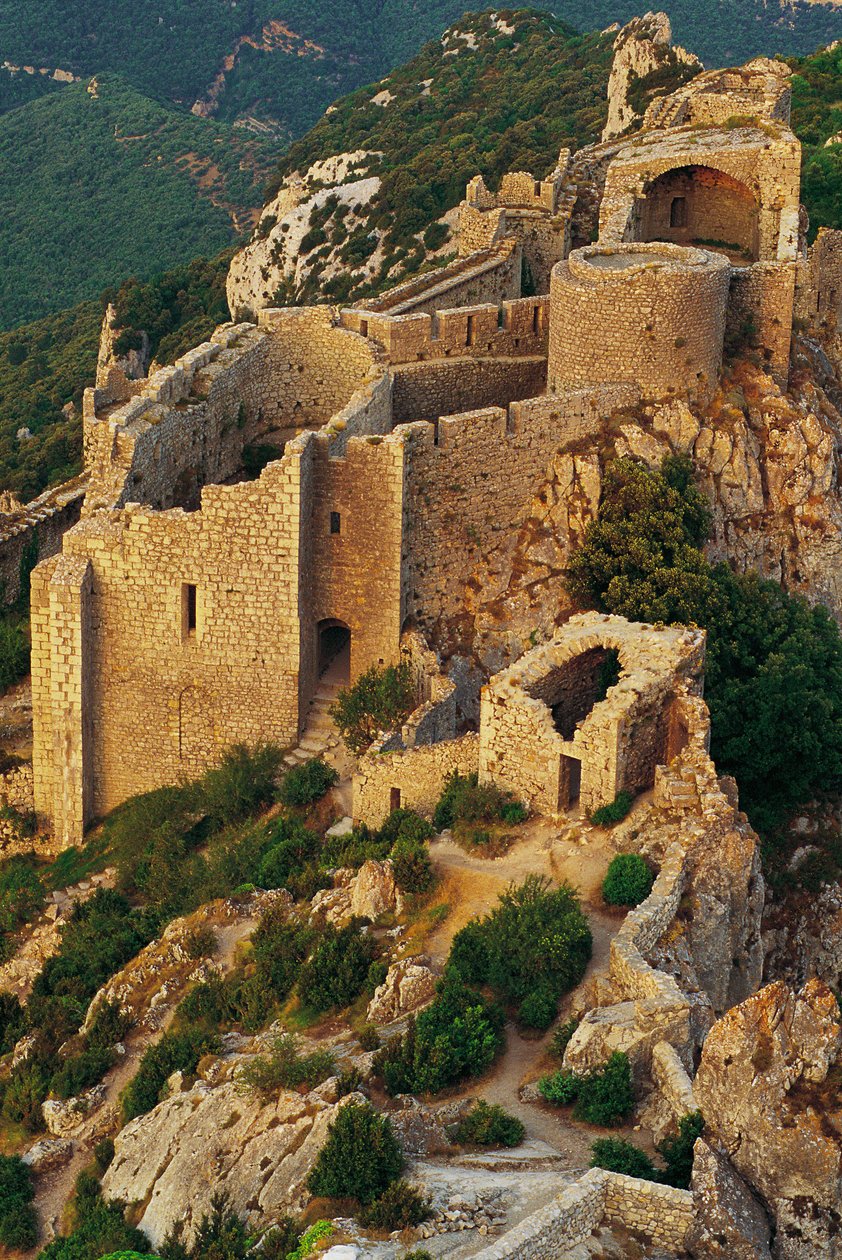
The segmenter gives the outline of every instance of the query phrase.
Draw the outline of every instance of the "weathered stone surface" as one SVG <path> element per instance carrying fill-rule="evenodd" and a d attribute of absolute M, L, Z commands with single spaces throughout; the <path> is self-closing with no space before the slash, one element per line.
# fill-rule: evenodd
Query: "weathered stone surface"
<path fill-rule="evenodd" d="M 603 141 L 607 141 L 627 130 L 639 117 L 628 98 L 629 89 L 634 82 L 669 64 L 671 51 L 674 60 L 697 65 L 701 70 L 701 64 L 695 56 L 679 47 L 671 49 L 672 30 L 668 15 L 662 12 L 648 12 L 642 17 L 634 18 L 621 29 L 614 41 L 614 54 L 608 88 L 608 117 L 602 135 Z"/>
<path fill-rule="evenodd" d="M 375 992 L 368 1008 L 368 1019 L 379 1024 L 388 1024 L 406 1013 L 417 1009 L 432 1000 L 435 992 L 436 978 L 424 959 L 417 958 L 400 961 L 391 966 L 383 983 Z"/>
<path fill-rule="evenodd" d="M 813 979 L 797 995 L 780 981 L 770 985 L 727 1013 L 712 1029 L 705 1043 L 694 1087 L 699 1105 L 715 1138 L 743 1178 L 759 1193 L 775 1219 L 778 1229 L 775 1248 L 780 1260 L 817 1260 L 842 1255 L 838 1228 L 842 1203 L 842 1139 L 832 1119 L 837 1109 L 836 1090 L 826 1085 L 829 1070 L 838 1060 L 842 1038 L 835 995 L 823 984 Z"/>
<path fill-rule="evenodd" d="M 334 888 L 319 891 L 311 901 L 311 916 L 336 925 L 344 924 L 355 916 L 375 921 L 382 916 L 399 913 L 403 903 L 400 891 L 395 882 L 391 859 L 383 861 L 367 860 L 357 872 L 346 868 L 334 873 Z"/>
<path fill-rule="evenodd" d="M 721 1260 L 771 1260 L 770 1242 L 771 1232 L 770 1222 L 762 1206 L 729 1161 L 700 1138 L 695 1145 L 691 1186 L 696 1217 L 687 1246 L 693 1256 L 717 1258 Z"/>
<path fill-rule="evenodd" d="M 28 1165 L 35 1174 L 51 1171 L 64 1165 L 71 1159 L 73 1152 L 73 1142 L 67 1139 L 55 1137 L 42 1139 L 30 1148 L 22 1157 L 24 1163 Z"/>
<path fill-rule="evenodd" d="M 188 1241 L 216 1191 L 225 1189 L 233 1209 L 255 1225 L 287 1210 L 300 1208 L 306 1198 L 306 1178 L 341 1104 L 331 1105 L 315 1094 L 303 1095 L 282 1091 L 277 1101 L 264 1104 L 231 1080 L 213 1089 L 203 1082 L 160 1103 L 153 1111 L 131 1122 L 115 1139 L 115 1157 L 102 1180 L 106 1197 L 146 1203 L 139 1225 L 156 1248 L 176 1221 L 184 1219 Z"/>
<path fill-rule="evenodd" d="M 77 1133 L 84 1123 L 89 1113 L 101 1105 L 106 1096 L 106 1088 L 102 1085 L 98 1085 L 79 1096 L 68 1099 L 46 1099 L 42 1105 L 42 1112 L 47 1129 L 52 1134 L 59 1137 L 66 1137 Z"/>

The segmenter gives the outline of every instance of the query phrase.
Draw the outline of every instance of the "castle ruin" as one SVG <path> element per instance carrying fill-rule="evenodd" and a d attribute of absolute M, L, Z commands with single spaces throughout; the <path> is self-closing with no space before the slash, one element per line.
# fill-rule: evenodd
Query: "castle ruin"
<path fill-rule="evenodd" d="M 397 661 L 410 633 L 433 641 L 442 622 L 456 617 L 477 557 L 514 522 L 555 455 L 595 444 L 612 412 L 645 401 L 707 402 L 716 388 L 726 340 L 749 327 L 769 374 L 786 384 L 794 313 L 830 334 L 837 332 L 842 233 L 824 232 L 808 252 L 799 211 L 800 144 L 789 129 L 789 71 L 783 64 L 759 58 L 741 69 L 704 73 L 649 107 L 640 130 L 571 154 L 564 150 L 547 180 L 513 172 L 493 195 L 477 176 L 460 210 L 458 259 L 354 309 L 310 308 L 260 311 L 257 322 L 224 325 L 211 339 L 147 380 L 91 389 L 84 400 L 86 495 L 81 519 L 31 575 L 35 807 L 61 845 L 80 842 L 87 825 L 132 795 L 198 774 L 234 741 L 296 744 L 321 675 L 330 662 L 350 682 L 371 666 Z M 651 785 L 657 763 L 682 747 L 679 699 L 666 697 L 657 670 L 648 679 L 652 743 L 628 756 L 613 701 L 581 713 L 568 732 L 547 731 L 550 760 L 529 787 L 529 767 L 514 765 L 506 723 L 518 724 L 511 679 L 499 675 L 484 692 L 478 733 L 456 734 L 457 699 L 442 681 L 390 760 L 393 775 L 411 751 L 421 759 L 407 777 L 432 792 L 451 768 L 471 768 L 513 787 L 550 812 L 571 802 L 571 774 L 588 808 L 605 803 L 622 784 Z M 360 815 L 376 822 L 392 798 L 367 757 L 354 788 Z M 524 695 L 565 689 L 558 644 Z M 243 473 L 243 451 L 258 443 L 278 452 L 254 480 Z M 591 692 L 593 656 L 577 667 L 574 691 Z M 658 649 L 682 652 L 664 632 L 653 631 Z M 679 637 L 696 669 L 699 645 Z M 513 667 L 523 677 L 535 665 L 529 656 Z"/>

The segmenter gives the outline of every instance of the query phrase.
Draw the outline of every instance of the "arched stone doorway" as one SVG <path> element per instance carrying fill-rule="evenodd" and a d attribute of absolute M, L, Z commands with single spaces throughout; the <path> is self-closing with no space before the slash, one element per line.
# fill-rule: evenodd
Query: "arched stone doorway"
<path fill-rule="evenodd" d="M 635 239 L 645 242 L 662 241 L 685 245 L 696 245 L 725 253 L 736 265 L 745 265 L 759 258 L 759 207 L 757 199 L 749 187 L 722 171 L 701 165 L 685 165 L 665 172 L 649 182 L 638 205 L 638 222 Z"/>
<path fill-rule="evenodd" d="M 337 619 L 328 618 L 320 621 L 317 626 L 317 673 L 319 680 L 346 686 L 350 681 L 351 671 L 351 630 L 347 624 Z"/>

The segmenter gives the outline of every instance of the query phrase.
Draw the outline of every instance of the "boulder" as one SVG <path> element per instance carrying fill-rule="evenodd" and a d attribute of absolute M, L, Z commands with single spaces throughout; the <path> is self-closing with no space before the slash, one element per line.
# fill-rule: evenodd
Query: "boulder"
<path fill-rule="evenodd" d="M 622 1052 L 628 1056 L 634 1079 L 639 1086 L 649 1077 L 653 1048 L 665 1038 L 682 1042 L 687 1038 L 687 1008 L 672 1009 L 652 1002 L 641 1001 L 637 1002 L 628 1001 L 592 1009 L 584 1015 L 566 1048 L 563 1063 L 565 1069 L 580 1074 L 602 1067 L 613 1053 Z"/>
<path fill-rule="evenodd" d="M 52 1134 L 59 1137 L 65 1137 L 76 1134 L 83 1125 L 87 1116 L 105 1101 L 107 1091 L 105 1085 L 99 1084 L 81 1095 L 68 1099 L 46 1099 L 42 1105 L 42 1112 L 47 1129 Z"/>
<path fill-rule="evenodd" d="M 404 903 L 395 881 L 391 859 L 383 861 L 368 860 L 357 872 L 343 868 L 333 873 L 333 888 L 319 891 L 311 902 L 311 916 L 340 927 L 356 916 L 374 921 L 385 915 L 400 913 Z"/>
<path fill-rule="evenodd" d="M 761 1197 L 776 1223 L 775 1254 L 782 1260 L 838 1260 L 842 1255 L 839 1221 L 842 1216 L 842 1137 L 836 1123 L 838 1116 L 837 1090 L 829 1071 L 841 1065 L 842 1029 L 836 997 L 824 983 L 813 979 L 797 994 L 782 982 L 773 983 L 730 1011 L 713 1026 L 706 1040 L 693 1090 L 717 1145 L 726 1153 L 737 1172 Z"/>
<path fill-rule="evenodd" d="M 28 1165 L 35 1174 L 46 1172 L 64 1166 L 71 1159 L 73 1152 L 73 1144 L 71 1140 L 60 1138 L 44 1138 L 32 1146 L 22 1157 L 22 1162 Z"/>
<path fill-rule="evenodd" d="M 377 988 L 369 1005 L 367 1015 L 369 1020 L 380 1025 L 388 1024 L 430 1002 L 435 994 L 436 978 L 429 966 L 427 959 L 416 958 L 399 961 L 391 966 L 382 985 Z"/>
<path fill-rule="evenodd" d="M 203 1081 L 162 1101 L 150 1112 L 131 1121 L 116 1137 L 114 1158 L 102 1179 L 105 1197 L 145 1204 L 138 1226 L 148 1235 L 152 1249 L 157 1248 L 175 1223 L 184 1220 L 184 1241 L 189 1246 L 201 1217 L 209 1211 L 213 1194 L 227 1193 L 232 1209 L 247 1220 L 250 1228 L 270 1223 L 286 1212 L 300 1210 L 307 1198 L 306 1177 L 325 1141 L 329 1126 L 347 1100 L 361 1097 L 353 1093 L 334 1105 L 313 1093 L 304 1096 L 284 1090 L 270 1103 L 244 1089 L 240 1082 L 229 1080 L 214 1088 Z"/>
<path fill-rule="evenodd" d="M 712 1148 L 701 1137 L 695 1145 L 691 1188 L 694 1200 L 695 1220 L 686 1245 L 693 1256 L 726 1260 L 771 1260 L 770 1242 L 771 1230 L 769 1219 L 762 1206 L 727 1158 Z"/>

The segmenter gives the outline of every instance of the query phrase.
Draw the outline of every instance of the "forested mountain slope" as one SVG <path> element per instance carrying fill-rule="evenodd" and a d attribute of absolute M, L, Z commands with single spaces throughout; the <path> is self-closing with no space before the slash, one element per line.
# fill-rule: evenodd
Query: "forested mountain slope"
<path fill-rule="evenodd" d="M 84 77 L 110 70 L 120 72 L 141 91 L 192 107 L 198 102 L 224 121 L 248 116 L 276 123 L 285 134 L 300 135 L 333 99 L 403 62 L 472 6 L 460 0 L 305 0 L 107 0 L 7 0 L 0 8 L 0 47 L 7 62 L 52 71 L 57 68 Z M 759 53 L 806 54 L 842 34 L 842 9 L 837 4 L 752 0 L 674 0 L 669 9 L 676 38 L 712 66 L 741 61 Z M 599 29 L 616 21 L 623 23 L 643 10 L 636 0 L 553 0 L 540 5 L 582 30 Z M 43 75 L 40 84 L 46 91 L 50 80 Z M 19 91 L 35 90 L 22 82 Z"/>
<path fill-rule="evenodd" d="M 194 118 L 145 98 L 116 75 L 103 75 L 68 87 L 0 117 L 0 327 L 9 327 L 96 295 L 106 286 L 134 273 L 144 275 L 224 247 L 252 226 L 254 209 L 262 202 L 262 186 L 278 152 L 276 143 L 210 121 Z"/>

